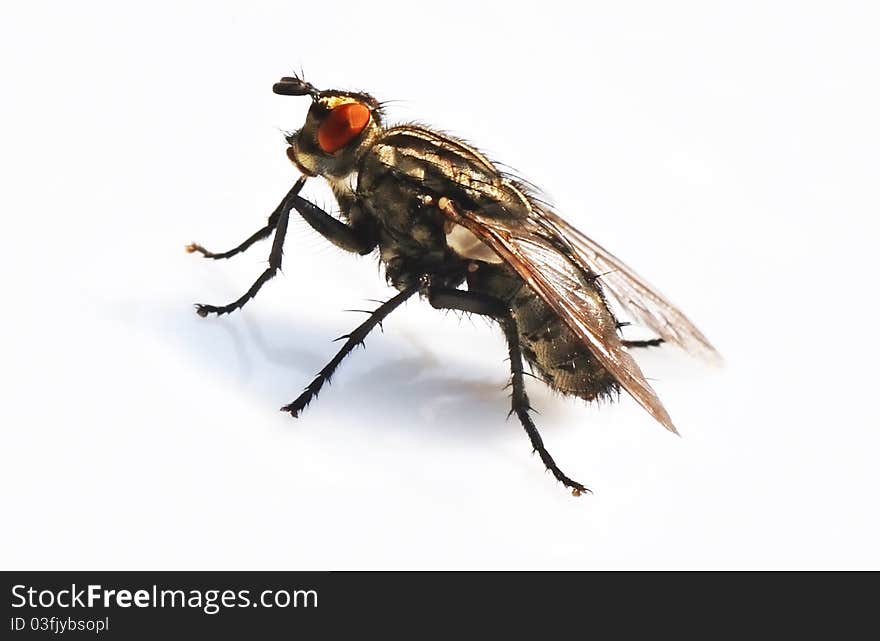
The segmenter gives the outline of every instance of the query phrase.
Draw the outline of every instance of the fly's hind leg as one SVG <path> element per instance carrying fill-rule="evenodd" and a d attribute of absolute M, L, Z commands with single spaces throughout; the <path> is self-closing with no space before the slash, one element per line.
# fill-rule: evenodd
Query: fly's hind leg
<path fill-rule="evenodd" d="M 623 340 L 621 341 L 624 346 L 628 348 L 639 348 L 656 347 L 665 343 L 665 340 L 661 338 L 654 338 L 656 339 L 638 340 Z"/>
<path fill-rule="evenodd" d="M 281 411 L 289 412 L 295 419 L 318 394 L 325 383 L 329 382 L 333 374 L 345 357 L 359 345 L 363 345 L 367 335 L 378 325 L 395 309 L 419 290 L 419 284 L 415 283 L 384 303 L 372 313 L 366 321 L 349 334 L 338 339 L 345 338 L 346 342 L 340 350 L 333 358 L 317 375 L 297 399 L 281 408 Z"/>
<path fill-rule="evenodd" d="M 508 305 L 498 299 L 481 293 L 452 289 L 439 289 L 429 287 L 426 292 L 430 303 L 434 308 L 457 310 L 492 317 L 502 326 L 508 345 L 511 369 L 511 414 L 516 414 L 530 439 L 534 451 L 538 453 L 543 463 L 564 486 L 571 489 L 574 497 L 591 491 L 567 476 L 561 471 L 546 448 L 529 412 L 531 408 L 525 388 L 521 348 L 516 322 Z"/>
<path fill-rule="evenodd" d="M 640 348 L 657 347 L 667 342 L 662 338 L 652 338 L 654 339 L 638 340 L 629 340 L 621 339 L 622 345 L 627 348 Z M 622 322 L 618 322 L 617 325 L 618 329 L 631 325 L 631 323 L 626 321 Z"/>

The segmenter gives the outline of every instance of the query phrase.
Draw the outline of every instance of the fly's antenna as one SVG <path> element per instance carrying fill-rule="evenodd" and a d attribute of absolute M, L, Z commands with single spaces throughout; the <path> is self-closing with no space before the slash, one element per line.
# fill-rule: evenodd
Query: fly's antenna
<path fill-rule="evenodd" d="M 317 100 L 320 96 L 321 92 L 310 83 L 296 76 L 290 77 L 282 77 L 281 80 L 273 85 L 273 92 L 280 95 L 297 96 L 309 95 L 313 100 Z"/>

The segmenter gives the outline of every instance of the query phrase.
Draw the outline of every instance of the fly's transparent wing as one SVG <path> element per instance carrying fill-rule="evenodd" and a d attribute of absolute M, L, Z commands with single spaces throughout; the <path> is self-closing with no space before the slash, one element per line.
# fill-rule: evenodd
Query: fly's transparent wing
<path fill-rule="evenodd" d="M 576 255 L 588 270 L 599 276 L 604 292 L 620 305 L 635 321 L 656 332 L 665 341 L 679 346 L 688 352 L 715 362 L 721 362 L 720 355 L 708 340 L 684 314 L 618 258 L 554 213 L 541 210 L 541 223 L 548 226 L 571 245 Z"/>
<path fill-rule="evenodd" d="M 489 246 L 516 271 L 525 281 L 560 317 L 584 343 L 591 352 L 628 393 L 668 430 L 677 432 L 667 412 L 635 361 L 622 344 L 616 330 L 616 324 L 599 297 L 583 286 L 583 273 L 559 249 L 551 237 L 547 237 L 533 220 L 517 221 L 482 216 L 477 212 L 457 209 L 448 199 L 440 199 L 440 208 L 453 222 L 463 225 Z"/>

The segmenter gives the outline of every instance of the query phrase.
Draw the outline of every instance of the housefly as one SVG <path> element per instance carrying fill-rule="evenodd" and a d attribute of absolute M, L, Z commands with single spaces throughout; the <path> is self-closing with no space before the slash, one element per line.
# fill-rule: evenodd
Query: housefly
<path fill-rule="evenodd" d="M 275 94 L 310 97 L 311 105 L 303 127 L 286 137 L 288 158 L 302 174 L 260 230 L 232 250 L 215 254 L 194 243 L 186 249 L 212 259 L 230 258 L 275 233 L 267 269 L 241 298 L 224 306 L 196 305 L 199 316 L 227 314 L 244 306 L 281 267 L 283 245 L 291 211 L 296 211 L 322 236 L 341 249 L 363 255 L 377 251 L 388 281 L 399 293 L 379 306 L 364 323 L 347 335 L 343 347 L 295 400 L 281 408 L 296 418 L 318 394 L 345 357 L 396 308 L 417 293 L 435 308 L 485 316 L 497 322 L 506 338 L 511 372 L 511 415 L 515 413 L 548 470 L 576 496 L 589 490 L 563 473 L 549 454 L 533 421 L 524 382 L 523 357 L 538 377 L 554 390 L 590 401 L 614 395 L 622 388 L 667 430 L 677 432 L 672 420 L 629 351 L 670 342 L 690 352 L 717 359 L 717 351 L 687 317 L 620 260 L 556 214 L 528 184 L 501 170 L 475 148 L 453 137 L 419 125 L 386 126 L 382 105 L 368 93 L 318 89 L 299 77 L 284 77 L 273 87 Z M 340 217 L 332 216 L 299 194 L 305 182 L 313 177 L 325 178 L 337 199 Z M 639 341 L 623 340 L 615 311 L 656 333 L 656 338 Z"/>

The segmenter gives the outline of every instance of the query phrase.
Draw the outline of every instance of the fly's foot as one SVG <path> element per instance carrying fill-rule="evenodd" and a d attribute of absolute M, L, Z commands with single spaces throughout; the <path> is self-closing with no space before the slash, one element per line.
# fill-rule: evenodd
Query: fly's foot
<path fill-rule="evenodd" d="M 197 243 L 193 242 L 185 246 L 185 251 L 188 253 L 200 253 L 203 257 L 211 259 L 221 259 L 230 257 L 242 251 L 240 247 L 226 252 L 218 253 L 212 252 Z"/>
<path fill-rule="evenodd" d="M 190 253 L 198 252 L 203 253 L 206 251 L 203 247 L 196 243 L 191 243 L 185 246 L 185 252 Z"/>
<path fill-rule="evenodd" d="M 306 389 L 293 401 L 279 409 L 281 411 L 290 413 L 293 418 L 297 418 L 311 401 L 317 396 L 323 385 L 329 378 L 323 371 L 306 387 Z"/>
<path fill-rule="evenodd" d="M 221 315 L 230 311 L 232 311 L 226 307 L 220 307 L 204 304 L 196 304 L 195 309 L 196 313 L 199 317 L 204 318 L 210 314 Z"/>
<path fill-rule="evenodd" d="M 584 494 L 592 494 L 592 491 L 587 488 L 579 483 L 570 479 L 566 478 L 565 480 L 560 479 L 564 486 L 570 489 L 572 496 L 579 497 Z"/>
<path fill-rule="evenodd" d="M 572 496 L 579 497 L 584 494 L 592 494 L 592 491 L 576 481 L 571 479 L 554 466 L 554 468 L 547 468 L 553 473 L 555 478 L 571 491 Z"/>
<path fill-rule="evenodd" d="M 584 494 L 592 494 L 592 491 L 580 483 L 570 478 L 562 472 L 545 450 L 543 449 L 537 451 L 545 464 L 547 471 L 551 472 L 554 476 L 563 486 L 571 491 L 572 496 L 578 497 Z"/>
<path fill-rule="evenodd" d="M 293 418 L 297 418 L 311 400 L 311 395 L 307 392 L 305 392 L 294 401 L 280 408 L 280 411 L 290 413 Z"/>

